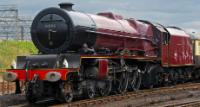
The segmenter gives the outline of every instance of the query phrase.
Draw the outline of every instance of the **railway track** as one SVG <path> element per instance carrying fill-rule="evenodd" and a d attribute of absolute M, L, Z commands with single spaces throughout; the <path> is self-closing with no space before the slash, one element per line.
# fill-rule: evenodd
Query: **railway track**
<path fill-rule="evenodd" d="M 176 100 L 167 102 L 159 103 L 161 104 L 156 104 L 148 106 L 149 107 L 162 107 L 160 106 L 165 107 L 199 107 L 200 105 L 200 98 L 198 97 L 191 97 L 193 98 L 188 98 Z"/>
<path fill-rule="evenodd" d="M 167 106 L 162 106 L 165 107 L 199 107 L 200 105 L 200 101 L 193 101 L 189 102 L 184 102 L 180 104 L 175 104 Z"/>
<path fill-rule="evenodd" d="M 115 103 L 116 101 L 120 101 L 125 100 L 130 98 L 132 99 L 136 99 L 140 97 L 142 97 L 159 94 L 168 93 L 173 93 L 186 90 L 196 90 L 200 89 L 200 83 L 185 83 L 187 84 L 183 84 L 175 86 L 167 87 L 157 88 L 146 90 L 141 90 L 137 92 L 128 92 L 123 94 L 107 96 L 105 97 L 99 97 L 99 98 L 83 100 L 74 102 L 68 104 L 64 104 L 54 105 L 51 107 L 89 107 L 93 106 L 104 105 L 110 103 Z"/>
<path fill-rule="evenodd" d="M 127 92 L 123 94 L 113 95 L 104 97 L 100 97 L 93 99 L 89 99 L 77 101 L 75 101 L 71 103 L 58 104 L 57 102 L 52 102 L 52 100 L 50 101 L 40 102 L 34 105 L 31 105 L 26 102 L 25 103 L 23 99 L 23 103 L 19 103 L 15 105 L 11 105 L 10 107 L 30 107 L 47 106 L 47 105 L 51 107 L 130 107 L 139 106 L 137 107 L 145 106 L 145 107 L 152 104 L 152 102 L 157 103 L 161 102 L 159 100 L 155 101 L 154 97 L 151 97 L 155 95 L 162 96 L 165 94 L 169 94 L 174 95 L 174 93 L 178 92 L 181 93 L 185 91 L 194 91 L 192 92 L 198 91 L 200 97 L 200 90 L 199 92 L 200 87 L 200 83 L 187 83 L 185 84 L 181 84 L 176 86 L 166 87 L 157 88 L 144 90 L 141 90 L 137 92 Z M 175 103 L 170 105 L 168 104 L 164 106 L 163 104 L 162 107 L 171 107 L 175 106 L 186 107 L 196 107 L 196 105 L 200 106 L 200 99 L 198 98 L 198 99 L 189 101 L 190 102 L 183 101 L 181 101 L 186 103 Z M 137 99 L 145 99 L 145 97 L 149 97 L 153 100 L 151 101 L 145 101 L 137 102 Z M 166 102 L 170 100 L 174 100 L 176 99 L 175 97 L 171 98 L 171 97 L 164 100 L 162 100 L 162 102 Z M 186 96 L 194 96 L 195 94 L 194 92 L 194 95 L 190 94 L 182 96 L 180 96 L 184 99 L 188 97 Z M 137 105 L 133 104 L 133 100 L 134 101 L 137 103 L 145 103 Z M 127 100 L 131 101 L 132 102 L 127 102 Z M 124 104 L 120 103 L 123 102 Z M 14 99 L 13 99 L 13 100 L 17 101 Z M 9 103 L 11 102 L 6 102 Z M 154 107 L 156 106 L 151 106 Z"/>
<path fill-rule="evenodd" d="M 178 105 L 174 105 L 176 106 L 181 107 L 200 107 L 200 101 L 193 101 L 195 102 L 190 102 Z"/>

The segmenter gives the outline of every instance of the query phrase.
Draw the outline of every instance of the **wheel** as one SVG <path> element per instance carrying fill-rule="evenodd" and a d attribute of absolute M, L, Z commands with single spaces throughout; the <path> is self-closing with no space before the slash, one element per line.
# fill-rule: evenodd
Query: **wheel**
<path fill-rule="evenodd" d="M 188 82 L 192 80 L 192 69 L 188 68 L 185 69 L 187 81 Z"/>
<path fill-rule="evenodd" d="M 37 100 L 34 95 L 33 92 L 33 88 L 32 83 L 28 82 L 26 83 L 25 92 L 26 98 L 29 103 L 34 104 Z"/>
<path fill-rule="evenodd" d="M 88 93 L 86 93 L 88 98 L 91 99 L 95 97 L 95 92 L 94 88 L 90 87 L 88 87 L 86 92 Z"/>
<path fill-rule="evenodd" d="M 176 69 L 175 72 L 175 78 L 177 83 L 184 83 L 184 81 L 182 75 L 182 70 L 180 69 Z"/>
<path fill-rule="evenodd" d="M 162 86 L 163 78 L 162 77 L 162 73 L 164 72 L 160 71 L 162 72 L 157 72 L 156 76 L 155 74 L 155 79 L 157 83 L 156 83 L 155 87 L 159 87 Z M 162 70 L 163 70 L 163 69 L 162 68 Z"/>
<path fill-rule="evenodd" d="M 104 81 L 99 81 L 98 84 L 98 92 L 100 95 L 101 96 L 106 96 L 110 94 L 112 87 L 112 82 L 109 80 L 102 80 Z"/>
<path fill-rule="evenodd" d="M 113 87 L 117 90 L 115 91 L 120 94 L 121 93 L 126 92 L 126 90 L 128 86 L 128 77 L 127 72 L 123 72 L 118 74 L 116 75 L 118 75 L 115 80 L 115 87 Z"/>
<path fill-rule="evenodd" d="M 95 80 L 86 80 L 86 88 L 85 86 L 84 91 L 83 95 L 85 96 L 82 96 L 90 99 L 94 98 L 96 94 L 95 85 L 96 85 L 94 81 Z"/>
<path fill-rule="evenodd" d="M 60 92 L 62 93 L 58 93 L 61 95 L 61 102 L 67 102 L 68 103 L 72 101 L 73 99 L 72 86 L 70 83 L 64 82 L 65 83 L 61 84 L 61 91 Z"/>
<path fill-rule="evenodd" d="M 192 74 L 192 80 L 198 81 L 200 77 L 200 70 L 198 69 L 199 70 L 194 70 Z"/>
<path fill-rule="evenodd" d="M 153 78 L 151 74 L 152 73 L 145 73 L 145 75 L 144 73 L 142 77 L 143 79 L 143 85 L 145 88 L 149 88 L 149 89 L 153 88 L 153 83 L 152 78 Z"/>
<path fill-rule="evenodd" d="M 15 88 L 16 86 L 15 93 L 16 94 L 20 94 L 21 92 L 20 82 L 21 81 L 17 80 L 15 82 Z"/>
<path fill-rule="evenodd" d="M 130 72 L 129 81 L 128 90 L 131 91 L 135 91 L 139 89 L 141 84 L 142 76 L 141 78 L 141 73 L 137 72 L 139 71 L 135 71 L 131 73 Z"/>
<path fill-rule="evenodd" d="M 65 102 L 69 103 L 72 102 L 73 98 L 73 94 L 72 93 L 69 93 L 65 94 L 65 98 L 64 96 Z"/>
<path fill-rule="evenodd" d="M 168 75 L 169 73 L 169 77 L 170 85 L 176 85 L 178 80 L 178 74 L 172 69 L 170 69 Z"/>
<path fill-rule="evenodd" d="M 178 68 L 179 78 L 180 83 L 185 83 L 184 72 L 184 70 L 180 68 L 179 70 Z"/>
<path fill-rule="evenodd" d="M 175 86 L 178 82 L 179 78 L 179 75 L 176 71 L 172 74 L 175 76 L 173 76 L 174 78 L 173 81 L 174 79 L 173 83 Z"/>
<path fill-rule="evenodd" d="M 142 76 L 142 79 L 143 87 L 151 89 L 152 88 L 159 85 L 160 77 L 158 77 L 159 72 L 163 71 L 161 70 L 163 69 L 159 66 L 161 65 L 151 64 L 147 64 L 145 67 L 145 72 Z"/>

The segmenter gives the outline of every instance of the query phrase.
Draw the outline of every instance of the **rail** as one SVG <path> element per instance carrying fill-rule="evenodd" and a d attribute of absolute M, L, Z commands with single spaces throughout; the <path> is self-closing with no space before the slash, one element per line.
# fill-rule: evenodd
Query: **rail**
<path fill-rule="evenodd" d="M 199 90 L 200 88 L 200 83 L 185 83 L 187 84 L 183 84 L 171 87 L 163 87 L 155 89 L 143 90 L 136 92 L 128 92 L 124 94 L 117 95 L 113 95 L 105 97 L 103 97 L 92 99 L 83 100 L 70 103 L 54 105 L 51 107 L 81 107 L 96 106 L 104 104 L 107 104 L 111 102 L 120 101 L 131 98 L 137 98 L 145 96 L 158 94 L 167 93 L 171 93 L 178 92 L 184 90 Z"/>
<path fill-rule="evenodd" d="M 123 94 L 107 96 L 108 97 L 102 97 L 91 99 L 77 101 L 70 103 L 58 104 L 57 102 L 53 102 L 53 100 L 46 100 L 43 102 L 39 102 L 33 105 L 25 101 L 15 104 L 11 104 L 12 106 L 13 107 L 28 107 L 37 106 L 44 107 L 42 106 L 57 107 L 128 107 L 137 106 L 135 105 L 136 103 L 138 107 L 141 106 L 148 106 L 152 104 L 161 103 L 167 101 L 172 101 L 179 100 L 180 97 L 179 94 L 178 95 L 177 100 L 174 96 L 174 94 L 178 93 L 180 92 L 180 93 L 185 92 L 185 96 L 182 96 L 182 99 L 188 98 L 197 98 L 196 100 L 192 99 L 193 100 L 182 101 L 179 103 L 167 103 L 161 106 L 164 107 L 172 107 L 176 106 L 183 107 L 199 107 L 200 105 L 199 106 L 200 99 L 198 99 L 198 96 L 195 97 L 196 94 L 194 93 L 189 93 L 188 95 L 188 92 L 195 92 L 199 90 L 200 88 L 200 83 L 187 83 L 185 84 L 184 84 L 168 87 L 155 88 L 153 89 L 141 90 L 137 92 L 127 92 Z M 157 99 L 148 100 L 146 99 L 149 95 L 150 98 L 151 96 L 163 95 L 164 92 L 167 95 L 171 95 L 174 97 L 167 97 L 169 98 L 164 97 L 162 98 L 160 97 Z M 12 100 L 10 100 L 9 104 L 13 102 L 14 101 L 15 102 L 18 100 L 20 101 L 20 99 L 18 99 L 16 100 L 15 98 Z M 142 98 L 145 98 L 146 100 L 143 101 L 143 100 L 140 101 L 138 100 Z M 143 103 L 138 105 L 138 103 L 141 103 L 141 102 Z M 125 102 L 126 103 L 121 103 L 121 102 Z M 134 102 L 132 101 L 137 100 Z M 194 97 L 191 96 L 195 95 L 194 96 Z M 151 97 L 153 98 L 155 98 L 155 97 Z M 190 96 L 192 97 L 187 97 Z"/>
<path fill-rule="evenodd" d="M 200 99 L 196 99 L 198 100 L 188 101 L 187 103 L 187 101 L 179 103 L 172 104 L 164 105 L 162 106 L 165 107 L 199 107 L 200 105 Z"/>
<path fill-rule="evenodd" d="M 177 106 L 179 106 L 179 107 L 199 107 L 200 106 L 200 101 L 189 102 L 190 103 L 182 104 L 182 105 L 177 105 Z M 175 105 L 176 106 L 176 105 Z"/>

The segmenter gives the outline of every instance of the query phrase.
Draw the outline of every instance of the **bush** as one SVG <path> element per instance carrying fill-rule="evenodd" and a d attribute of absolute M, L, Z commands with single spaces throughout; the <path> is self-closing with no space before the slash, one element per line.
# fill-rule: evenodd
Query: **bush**
<path fill-rule="evenodd" d="M 35 54 L 37 53 L 37 50 L 31 41 L 24 41 L 8 40 L 9 41 L 4 40 L 2 41 L 0 41 L 0 69 L 5 69 L 9 68 L 12 61 L 13 60 L 17 59 L 16 58 L 16 56 L 22 55 L 26 55 Z"/>

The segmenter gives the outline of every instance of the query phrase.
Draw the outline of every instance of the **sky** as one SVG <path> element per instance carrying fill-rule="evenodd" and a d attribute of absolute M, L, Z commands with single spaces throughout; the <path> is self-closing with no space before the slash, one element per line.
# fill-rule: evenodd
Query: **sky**
<path fill-rule="evenodd" d="M 45 8 L 50 7 L 58 7 L 58 4 L 62 2 L 71 2 L 75 4 L 73 8 L 78 11 L 82 11 L 82 12 L 95 14 L 99 12 L 111 12 L 122 15 L 126 18 L 132 18 L 140 20 L 140 19 L 145 20 L 147 20 L 155 22 L 162 24 L 166 26 L 177 26 L 184 29 L 189 32 L 193 32 L 200 33 L 200 0 L 0 0 L 0 5 L 7 5 L 12 4 L 17 5 L 17 6 L 19 10 L 19 14 L 23 16 L 30 16 L 34 17 L 38 12 Z"/>

